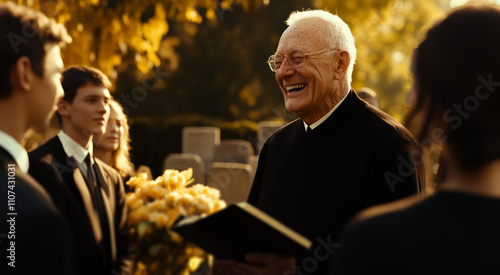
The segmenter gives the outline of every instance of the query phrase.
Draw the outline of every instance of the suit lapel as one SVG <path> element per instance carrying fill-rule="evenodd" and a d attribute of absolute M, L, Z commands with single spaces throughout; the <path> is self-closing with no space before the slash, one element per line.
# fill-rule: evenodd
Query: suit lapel
<path fill-rule="evenodd" d="M 114 202 L 115 202 L 114 193 L 110 191 L 112 183 L 111 178 L 104 172 L 102 167 L 98 163 L 96 160 L 95 164 L 95 168 L 96 180 L 99 181 L 100 191 L 103 199 L 104 209 L 105 207 L 108 223 L 109 233 L 110 239 L 111 253 L 112 259 L 116 259 L 116 238 L 114 233 L 115 231 L 114 224 L 113 215 L 115 207 Z"/>
<path fill-rule="evenodd" d="M 76 168 L 73 171 L 73 175 L 74 183 L 78 190 L 83 200 L 84 206 L 92 226 L 92 227 L 97 244 L 102 240 L 102 235 L 101 226 L 99 220 L 99 215 L 93 205 L 91 196 L 88 188 L 80 169 Z"/>
<path fill-rule="evenodd" d="M 54 160 L 51 164 L 58 170 L 62 177 L 66 186 L 73 195 L 78 198 L 86 213 L 91 226 L 96 244 L 102 240 L 102 232 L 98 214 L 96 210 L 93 206 L 91 196 L 82 173 L 77 164 L 72 161 L 66 154 L 62 145 L 58 137 L 54 137 L 54 142 L 51 146 Z"/>
<path fill-rule="evenodd" d="M 16 169 L 16 178 L 17 178 L 24 182 L 24 184 L 29 185 L 31 188 L 36 190 L 38 194 L 44 198 L 48 202 L 52 205 L 53 204 L 52 200 L 46 190 L 33 178 L 28 174 L 23 173 L 20 169 Z M 15 163 L 17 167 L 17 163 L 13 158 L 6 150 L 0 147 L 0 169 L 6 172 L 8 171 L 8 164 L 12 164 Z"/>

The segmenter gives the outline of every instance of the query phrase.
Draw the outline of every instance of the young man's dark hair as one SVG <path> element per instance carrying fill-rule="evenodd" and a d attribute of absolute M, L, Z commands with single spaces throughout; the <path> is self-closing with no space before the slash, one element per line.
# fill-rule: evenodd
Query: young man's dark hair
<path fill-rule="evenodd" d="M 76 96 L 78 89 L 87 85 L 92 85 L 98 87 L 103 87 L 107 89 L 111 88 L 111 83 L 106 75 L 99 70 L 95 68 L 86 66 L 71 66 L 64 70 L 61 81 L 62 86 L 64 90 L 64 95 L 63 100 L 71 104 Z M 62 125 L 62 119 L 59 113 L 56 113 L 59 124 Z"/>
<path fill-rule="evenodd" d="M 62 78 L 61 82 L 65 93 L 63 99 L 69 103 L 72 103 L 78 89 L 79 88 L 89 84 L 100 87 L 100 86 L 104 87 L 108 89 L 112 86 L 107 76 L 103 74 L 100 70 L 91 67 L 83 66 L 71 66 L 65 70 L 62 74 Z"/>
<path fill-rule="evenodd" d="M 0 60 L 2 60 L 2 65 L 0 68 L 0 98 L 8 97 L 11 94 L 12 86 L 9 79 L 11 69 L 20 57 L 25 56 L 29 58 L 33 71 L 41 78 L 44 74 L 43 62 L 46 54 L 45 45 L 48 43 L 54 43 L 59 44 L 62 42 L 71 43 L 72 39 L 68 34 L 64 26 L 47 17 L 41 13 L 7 1 L 0 6 L 0 41 Z"/>

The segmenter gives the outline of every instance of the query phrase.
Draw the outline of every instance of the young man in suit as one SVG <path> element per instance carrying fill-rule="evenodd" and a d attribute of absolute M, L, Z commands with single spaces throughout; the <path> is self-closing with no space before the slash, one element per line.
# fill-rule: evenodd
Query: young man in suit
<path fill-rule="evenodd" d="M 75 240 L 75 259 L 77 270 L 80 274 L 128 274 L 131 268 L 128 234 L 126 219 L 125 194 L 122 179 L 116 171 L 93 156 L 92 138 L 94 134 L 103 134 L 109 115 L 109 106 L 108 101 L 111 97 L 108 90 L 110 83 L 107 77 L 98 69 L 82 66 L 74 66 L 65 70 L 62 75 L 62 84 L 65 94 L 58 104 L 58 116 L 62 129 L 58 135 L 30 153 L 30 172 L 48 191 L 59 209 L 63 212 L 70 222 Z"/>
<path fill-rule="evenodd" d="M 47 193 L 40 184 L 27 174 L 29 165 L 27 152 L 20 143 L 24 134 L 31 128 L 40 133 L 47 129 L 48 123 L 57 108 L 56 102 L 63 94 L 60 80 L 63 64 L 60 53 L 60 45 L 72 42 L 64 27 L 40 13 L 12 3 L 1 3 L 0 8 L 0 59 L 2 63 L 0 67 L 0 185 L 2 190 L 0 197 L 1 212 L 0 241 L 0 274 L 73 274 L 71 239 L 70 229 L 67 221 L 57 209 Z"/>

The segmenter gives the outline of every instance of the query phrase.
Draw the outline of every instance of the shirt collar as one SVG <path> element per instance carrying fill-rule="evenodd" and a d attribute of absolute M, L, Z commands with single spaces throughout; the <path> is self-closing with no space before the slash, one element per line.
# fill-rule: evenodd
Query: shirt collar
<path fill-rule="evenodd" d="M 73 156 L 78 163 L 83 163 L 88 153 L 92 158 L 93 154 L 93 149 L 92 151 L 93 146 L 92 141 L 90 141 L 88 150 L 86 149 L 61 130 L 58 135 L 61 142 L 64 150 L 68 157 L 69 157 Z"/>
<path fill-rule="evenodd" d="M 13 157 L 21 171 L 26 174 L 29 168 L 29 162 L 28 155 L 24 147 L 15 139 L 11 136 L 4 132 L 0 130 L 0 146 L 4 149 Z"/>
<path fill-rule="evenodd" d="M 304 124 L 305 129 L 307 132 L 307 127 L 309 126 L 312 131 L 313 130 L 326 120 L 340 105 L 347 97 L 348 96 L 350 92 L 347 92 L 343 99 L 340 100 L 329 112 L 320 119 L 312 124 L 310 125 L 309 125 L 305 122 L 303 122 Z"/>

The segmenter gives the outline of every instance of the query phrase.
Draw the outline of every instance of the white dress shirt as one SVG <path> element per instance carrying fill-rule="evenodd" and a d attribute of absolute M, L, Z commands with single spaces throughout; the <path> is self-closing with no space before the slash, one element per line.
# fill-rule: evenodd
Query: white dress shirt
<path fill-rule="evenodd" d="M 310 125 L 304 122 L 305 131 L 307 131 L 307 128 L 308 126 L 313 130 L 326 120 L 340 105 L 347 97 L 349 95 L 349 91 L 344 97 L 344 98 L 337 103 L 329 112 L 320 119 L 312 124 Z"/>
<path fill-rule="evenodd" d="M 88 169 L 85 160 L 88 153 L 92 159 L 93 154 L 93 149 L 92 141 L 90 141 L 88 150 L 86 149 L 66 134 L 61 130 L 58 135 L 61 142 L 64 150 L 68 157 L 72 157 L 76 160 L 78 165 L 81 170 L 83 175 L 87 175 L 87 171 Z"/>
<path fill-rule="evenodd" d="M 29 162 L 28 155 L 24 147 L 16 140 L 11 136 L 0 130 L 0 146 L 4 149 L 13 157 L 17 164 L 20 170 L 24 173 L 28 173 L 29 166 Z"/>

